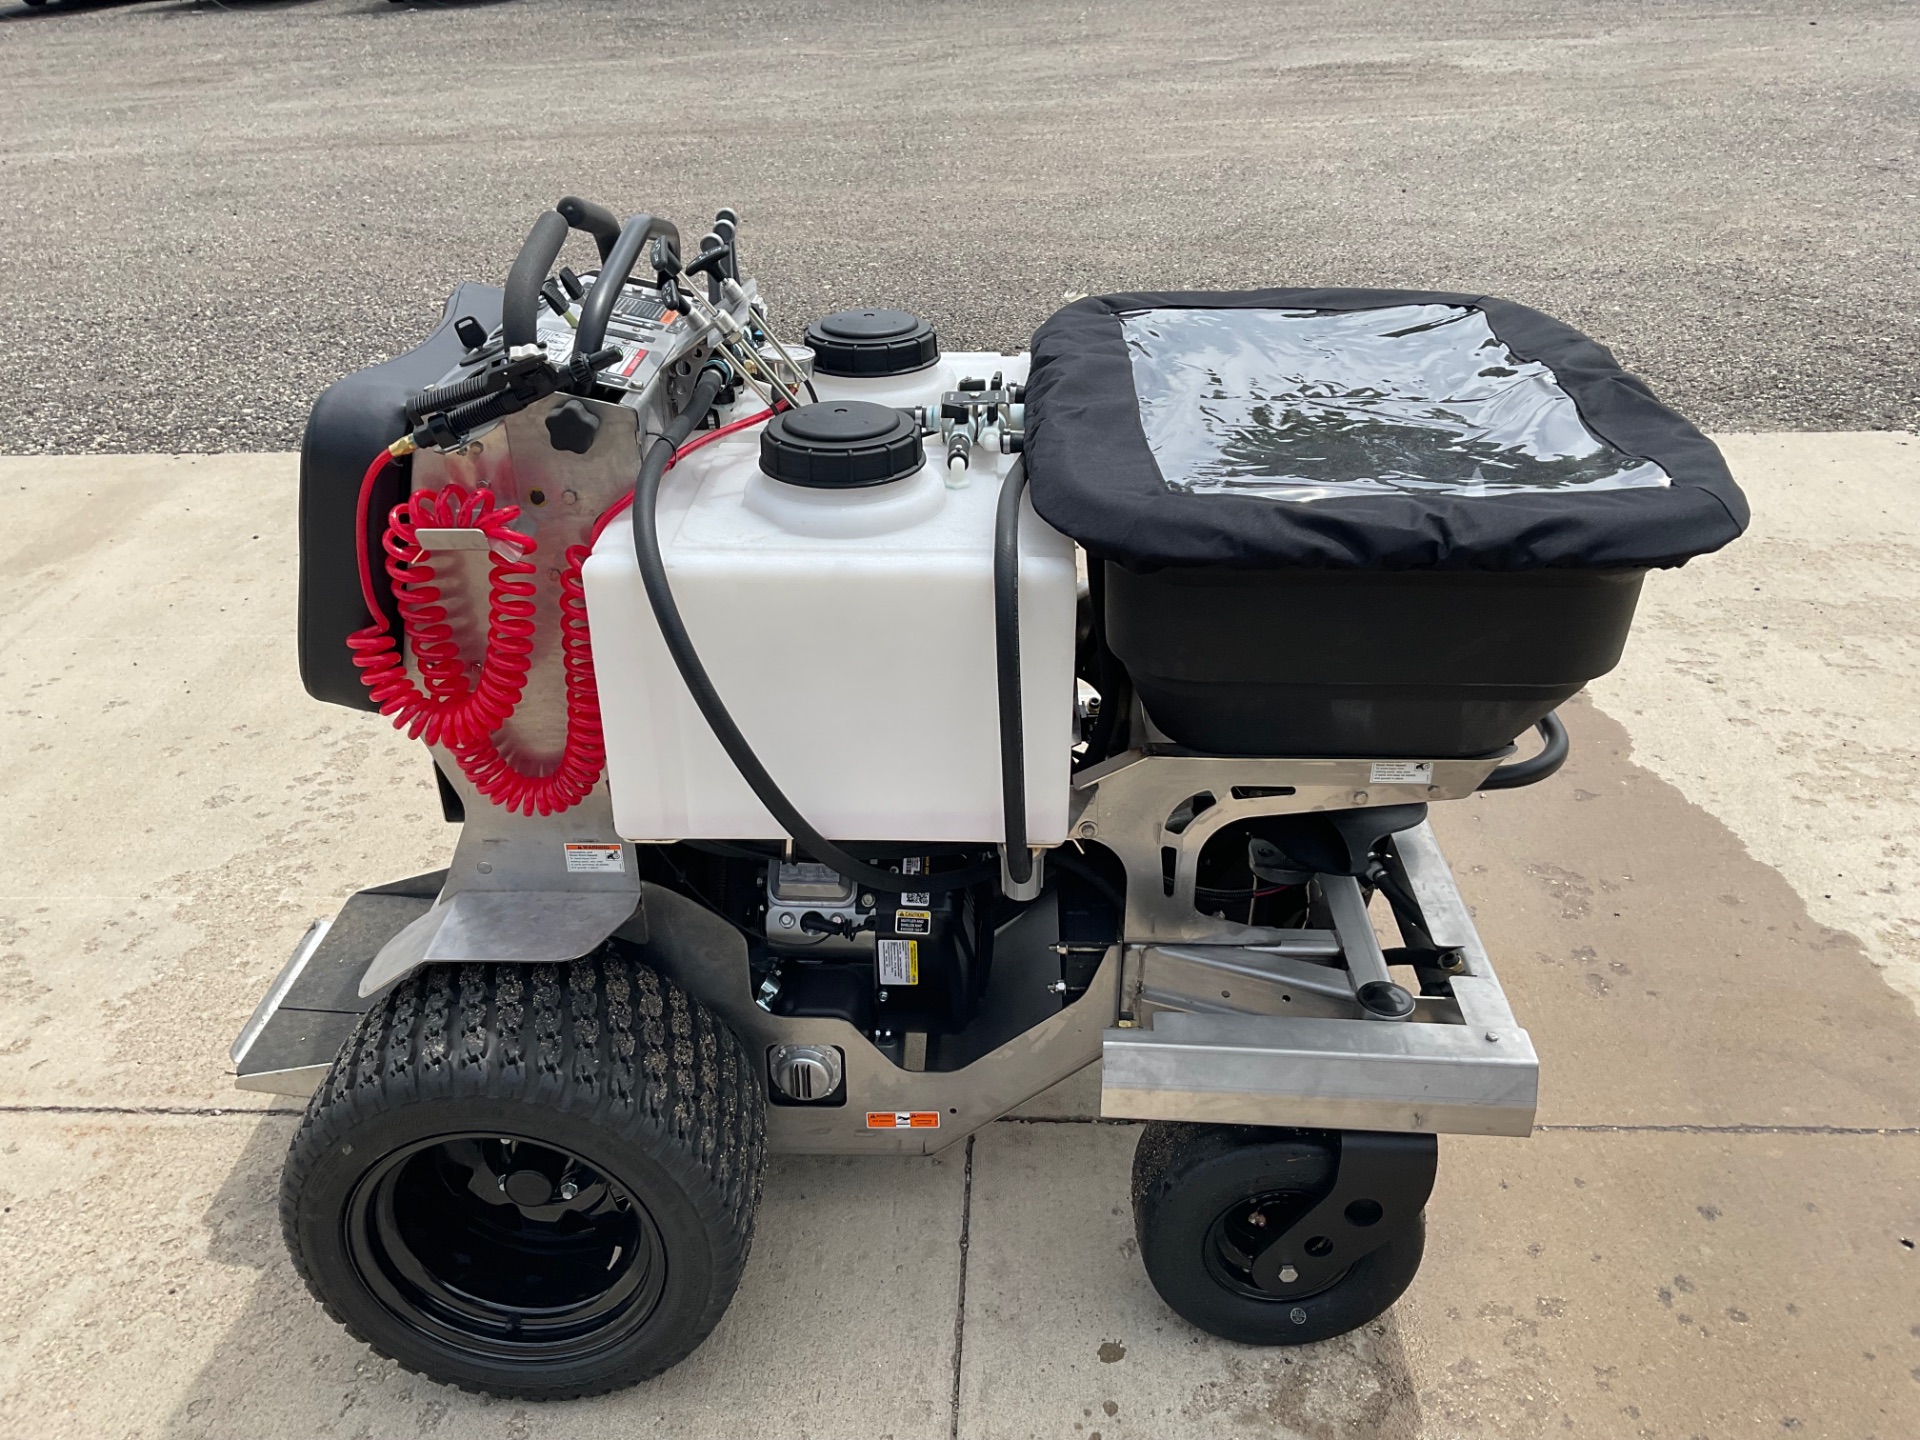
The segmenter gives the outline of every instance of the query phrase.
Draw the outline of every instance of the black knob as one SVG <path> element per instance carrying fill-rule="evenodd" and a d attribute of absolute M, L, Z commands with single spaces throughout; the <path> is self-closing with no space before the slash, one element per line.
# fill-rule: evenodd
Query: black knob
<path fill-rule="evenodd" d="M 586 293 L 586 285 L 570 267 L 562 266 L 558 272 L 559 281 L 570 297 L 575 300 L 580 300 Z"/>
<path fill-rule="evenodd" d="M 569 308 L 570 299 L 556 282 L 550 279 L 542 285 L 540 293 L 543 299 L 555 314 L 564 316 Z"/>
<path fill-rule="evenodd" d="M 1355 998 L 1364 1009 L 1379 1016 L 1396 1019 L 1404 1018 L 1414 1011 L 1414 1001 L 1412 995 L 1402 987 L 1392 982 L 1375 980 L 1362 984 L 1356 991 Z"/>
<path fill-rule="evenodd" d="M 553 448 L 578 454 L 585 454 L 592 448 L 601 422 L 600 417 L 578 398 L 566 400 L 549 412 L 545 422 Z"/>
<path fill-rule="evenodd" d="M 485 344 L 488 338 L 488 332 L 482 324 L 471 316 L 460 316 L 454 323 L 456 334 L 460 341 L 469 350 L 477 350 Z"/>

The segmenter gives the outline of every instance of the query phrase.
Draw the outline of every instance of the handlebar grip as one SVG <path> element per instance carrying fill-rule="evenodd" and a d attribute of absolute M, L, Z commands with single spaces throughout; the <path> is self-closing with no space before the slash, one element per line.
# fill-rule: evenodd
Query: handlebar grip
<path fill-rule="evenodd" d="M 561 251 L 569 230 L 568 222 L 556 211 L 546 211 L 539 216 L 511 268 L 505 283 L 502 307 L 503 337 L 507 347 L 534 344 L 538 337 L 537 325 L 541 301 L 540 290 Z"/>
<path fill-rule="evenodd" d="M 679 230 L 672 222 L 643 213 L 630 216 L 621 228 L 618 239 L 604 257 L 602 269 L 582 305 L 580 321 L 575 338 L 576 350 L 592 351 L 600 348 L 616 302 L 637 261 L 653 237 L 659 234 L 667 237 L 677 250 L 679 243 Z"/>
<path fill-rule="evenodd" d="M 566 221 L 571 228 L 590 234 L 595 241 L 601 260 L 604 264 L 618 238 L 621 228 L 619 221 L 613 212 L 606 207 L 577 196 L 566 196 L 557 202 L 555 209 Z"/>

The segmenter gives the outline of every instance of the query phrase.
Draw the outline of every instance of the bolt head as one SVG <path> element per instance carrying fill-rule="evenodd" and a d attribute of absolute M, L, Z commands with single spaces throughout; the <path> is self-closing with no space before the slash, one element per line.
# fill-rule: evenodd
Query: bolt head
<path fill-rule="evenodd" d="M 1090 820 L 1081 822 L 1078 828 L 1078 834 L 1083 838 L 1091 838 L 1097 835 L 1097 826 L 1096 822 Z"/>
<path fill-rule="evenodd" d="M 1293 1284 L 1299 1279 L 1299 1273 L 1295 1267 L 1290 1265 L 1283 1265 L 1278 1274 L 1279 1280 L 1285 1284 Z"/>
<path fill-rule="evenodd" d="M 1355 790 L 1352 794 L 1352 800 L 1355 805 L 1364 805 L 1368 802 L 1369 793 L 1366 789 Z"/>
<path fill-rule="evenodd" d="M 794 927 L 797 922 L 795 916 L 790 912 L 783 912 L 779 918 L 779 924 L 782 929 L 790 929 Z"/>

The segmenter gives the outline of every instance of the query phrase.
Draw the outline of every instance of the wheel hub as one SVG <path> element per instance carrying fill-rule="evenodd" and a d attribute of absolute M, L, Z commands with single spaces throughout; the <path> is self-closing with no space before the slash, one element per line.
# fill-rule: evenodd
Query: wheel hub
<path fill-rule="evenodd" d="M 643 1205 L 584 1157 L 522 1137 L 464 1134 L 424 1140 L 387 1157 L 361 1180 L 345 1218 L 349 1254 L 369 1289 L 406 1325 L 474 1357 L 553 1364 L 583 1358 L 618 1342 L 650 1317 L 664 1287 L 666 1262 L 657 1228 Z"/>

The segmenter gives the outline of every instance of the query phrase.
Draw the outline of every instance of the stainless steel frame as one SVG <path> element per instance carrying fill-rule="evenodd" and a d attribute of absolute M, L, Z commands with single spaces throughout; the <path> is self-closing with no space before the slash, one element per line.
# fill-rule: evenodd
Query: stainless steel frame
<path fill-rule="evenodd" d="M 1431 940 L 1457 956 L 1445 995 L 1421 995 L 1405 1020 L 1375 1019 L 1355 999 L 1356 988 L 1389 972 L 1359 885 L 1347 877 L 1316 877 L 1332 927 L 1302 931 L 1252 927 L 1202 913 L 1192 904 L 1200 849 L 1227 824 L 1255 816 L 1469 795 L 1496 761 L 1433 761 L 1431 785 L 1374 781 L 1371 761 L 1242 759 L 1133 752 L 1083 774 L 1075 789 L 1075 833 L 1116 851 L 1128 873 L 1126 940 L 1105 955 L 1087 992 L 1064 1008 L 1052 992 L 1055 921 L 1047 899 L 1001 935 L 991 991 L 966 1036 L 870 1038 L 842 1020 L 776 1017 L 755 1003 L 743 937 L 694 901 L 623 875 L 569 875 L 558 857 L 561 841 L 612 833 L 604 790 L 564 817 L 531 821 L 478 802 L 431 908 L 404 915 L 357 987 L 363 996 L 428 961 L 562 961 L 588 952 L 615 931 L 643 947 L 649 960 L 725 1017 L 756 1051 L 789 1044 L 831 1044 L 845 1057 L 845 1091 L 838 1104 L 769 1106 L 768 1141 L 775 1150 L 838 1153 L 938 1150 L 1096 1060 L 1103 1059 L 1102 1112 L 1108 1116 L 1377 1130 L 1524 1135 L 1532 1128 L 1539 1064 L 1527 1032 L 1518 1025 L 1427 824 L 1398 833 L 1392 843 Z M 233 1049 L 241 1086 L 307 1094 L 325 1073 L 315 1054 L 299 1065 L 273 1063 L 258 1043 L 277 1021 L 352 1029 L 341 999 L 279 1011 L 327 932 L 309 932 Z M 920 1125 L 872 1127 L 868 1114 L 920 1116 Z M 1196 816 L 1182 803 L 1203 792 L 1216 802 Z"/>
<path fill-rule="evenodd" d="M 845 1056 L 842 1104 L 770 1104 L 768 1142 L 779 1151 L 937 1150 L 1102 1057 L 1105 1115 L 1385 1130 L 1525 1134 L 1532 1123 L 1538 1068 L 1528 1035 L 1517 1025 L 1427 827 L 1398 836 L 1398 855 L 1432 938 L 1460 955 L 1449 996 L 1421 996 L 1405 1020 L 1371 1019 L 1353 992 L 1389 974 L 1356 881 L 1317 877 L 1331 929 L 1294 931 L 1243 926 L 1196 906 L 1199 854 L 1223 828 L 1252 817 L 1456 799 L 1471 795 L 1502 757 L 1467 760 L 1268 759 L 1194 755 L 1164 744 L 1136 714 L 1141 746 L 1082 772 L 1073 782 L 1071 843 L 1104 845 L 1119 857 L 1128 879 L 1123 943 L 1107 951 L 1087 992 L 1061 1006 L 1052 901 L 1044 898 L 1002 936 L 983 1011 L 963 1036 L 867 1036 L 840 1020 L 775 1017 L 755 1003 L 740 933 L 690 900 L 640 881 L 632 849 L 615 832 L 605 781 L 580 805 L 551 818 L 511 815 L 478 795 L 446 753 L 435 756 L 466 817 L 449 869 L 425 894 L 388 887 L 356 896 L 332 931 L 311 931 L 233 1047 L 240 1086 L 309 1094 L 368 999 L 424 963 L 562 962 L 588 953 L 613 934 L 643 945 L 651 961 L 723 1015 L 753 1048 L 830 1044 Z M 457 453 L 415 455 L 415 485 L 489 485 L 538 544 L 537 640 L 525 699 L 503 737 L 515 752 L 556 755 L 565 736 L 557 596 L 563 553 L 632 482 L 643 438 L 633 409 L 599 404 L 601 432 L 587 456 L 559 455 L 548 441 L 544 401 L 494 427 Z M 468 653 L 479 653 L 486 610 L 487 554 L 456 549 L 436 553 L 436 577 Z M 568 844 L 617 847 L 620 868 L 584 872 L 568 864 Z M 917 1116 L 902 1127 L 868 1120 Z"/>
<path fill-rule="evenodd" d="M 1427 762 L 1216 757 L 1145 750 L 1128 751 L 1078 778 L 1073 833 L 1113 849 L 1127 872 L 1126 962 L 1117 1024 L 1103 1036 L 1102 1112 L 1108 1116 L 1358 1129 L 1524 1135 L 1532 1129 L 1539 1066 L 1528 1034 L 1518 1026 L 1427 824 L 1397 834 L 1393 842 L 1433 941 L 1459 955 L 1449 998 L 1421 996 L 1405 1020 L 1382 1020 L 1357 1004 L 1355 990 L 1390 975 L 1357 880 L 1337 875 L 1314 880 L 1334 921 L 1332 930 L 1264 930 L 1205 915 L 1195 903 L 1199 855 L 1209 839 L 1231 824 L 1255 817 L 1463 798 L 1473 793 L 1502 757 Z M 1212 802 L 1195 813 L 1197 795 Z"/>

